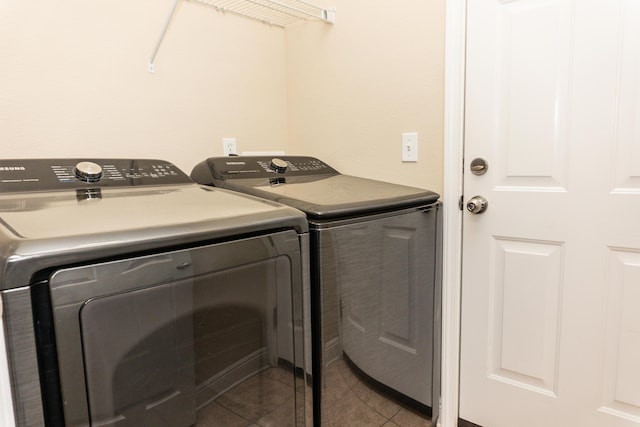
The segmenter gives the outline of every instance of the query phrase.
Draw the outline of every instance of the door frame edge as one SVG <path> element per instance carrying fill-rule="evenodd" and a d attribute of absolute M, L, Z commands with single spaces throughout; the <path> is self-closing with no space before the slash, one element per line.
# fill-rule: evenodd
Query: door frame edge
<path fill-rule="evenodd" d="M 445 0 L 446 7 L 445 14 L 444 133 L 443 239 L 443 278 L 442 307 L 443 327 L 440 417 L 437 424 L 442 427 L 457 427 L 459 414 L 460 323 L 462 264 L 462 212 L 459 206 L 459 201 L 463 194 L 463 166 L 465 89 L 466 26 L 466 14 L 467 0 Z"/>

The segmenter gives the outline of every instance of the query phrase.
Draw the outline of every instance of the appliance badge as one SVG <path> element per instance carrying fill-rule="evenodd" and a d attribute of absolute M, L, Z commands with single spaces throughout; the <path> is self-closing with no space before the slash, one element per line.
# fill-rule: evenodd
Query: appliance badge
<path fill-rule="evenodd" d="M 24 171 L 27 169 L 23 166 L 0 166 L 0 171 Z"/>
<path fill-rule="evenodd" d="M 237 161 L 233 162 L 233 161 L 231 162 L 225 162 L 227 166 L 228 165 L 246 165 L 246 163 L 242 161 Z"/>

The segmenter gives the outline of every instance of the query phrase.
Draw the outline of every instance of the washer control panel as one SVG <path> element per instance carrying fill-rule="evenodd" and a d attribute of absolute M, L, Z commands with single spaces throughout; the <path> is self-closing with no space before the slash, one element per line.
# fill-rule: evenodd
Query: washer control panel
<path fill-rule="evenodd" d="M 166 161 L 145 159 L 24 159 L 8 160 L 0 159 L 0 193 L 4 193 L 74 189 L 120 187 L 130 187 L 152 185 L 165 185 L 191 183 L 190 178 L 174 165 Z"/>
<path fill-rule="evenodd" d="M 209 158 L 206 162 L 209 172 L 217 179 L 262 178 L 289 177 L 328 174 L 337 174 L 338 172 L 327 164 L 316 158 L 303 156 L 281 156 L 277 157 L 261 156 L 233 156 L 231 157 L 221 157 Z M 200 169 L 204 166 L 203 163 L 196 166 L 191 176 L 197 181 L 196 175 L 200 175 L 204 172 Z"/>

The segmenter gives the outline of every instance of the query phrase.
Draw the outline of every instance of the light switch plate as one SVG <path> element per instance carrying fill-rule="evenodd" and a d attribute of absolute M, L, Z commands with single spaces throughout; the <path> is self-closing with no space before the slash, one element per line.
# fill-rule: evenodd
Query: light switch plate
<path fill-rule="evenodd" d="M 410 133 L 402 133 L 402 162 L 418 162 L 418 135 L 415 131 Z"/>

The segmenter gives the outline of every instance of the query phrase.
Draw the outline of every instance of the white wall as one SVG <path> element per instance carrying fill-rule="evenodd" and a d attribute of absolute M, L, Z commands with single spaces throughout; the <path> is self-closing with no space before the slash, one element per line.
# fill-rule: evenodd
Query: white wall
<path fill-rule="evenodd" d="M 357 1 L 351 0 L 317 0 L 324 7 L 337 6 L 337 22 L 333 28 L 320 24 L 308 23 L 287 28 L 289 151 L 314 155 L 323 159 L 342 172 L 428 188 L 441 192 L 443 167 L 444 27 L 444 0 L 407 0 L 392 2 L 380 0 Z M 419 132 L 419 158 L 417 163 L 401 163 L 401 136 L 402 132 Z"/>
<path fill-rule="evenodd" d="M 0 156 L 4 158 L 35 157 L 154 157 L 172 161 L 188 173 L 195 163 L 209 156 L 222 154 L 221 139 L 226 136 L 236 137 L 242 150 L 286 149 L 286 83 L 284 30 L 219 12 L 211 7 L 192 1 L 182 1 L 155 61 L 156 74 L 147 73 L 147 63 L 174 0 L 76 0 L 44 1 L 5 0 L 0 3 Z"/>
<path fill-rule="evenodd" d="M 192 0 L 182 0 L 155 61 L 156 74 L 149 74 L 146 66 L 174 0 L 3 0 L 0 5 L 0 157 L 153 157 L 172 161 L 188 173 L 195 164 L 206 157 L 222 154 L 221 138 L 236 137 L 240 151 L 284 150 L 292 154 L 308 154 L 320 157 L 343 172 L 442 191 L 444 0 L 405 0 L 401 2 L 338 0 L 316 0 L 322 7 L 337 7 L 337 23 L 333 26 L 318 22 L 305 22 L 282 29 L 219 11 Z M 400 161 L 401 132 L 419 132 L 419 163 L 407 164 Z"/>

